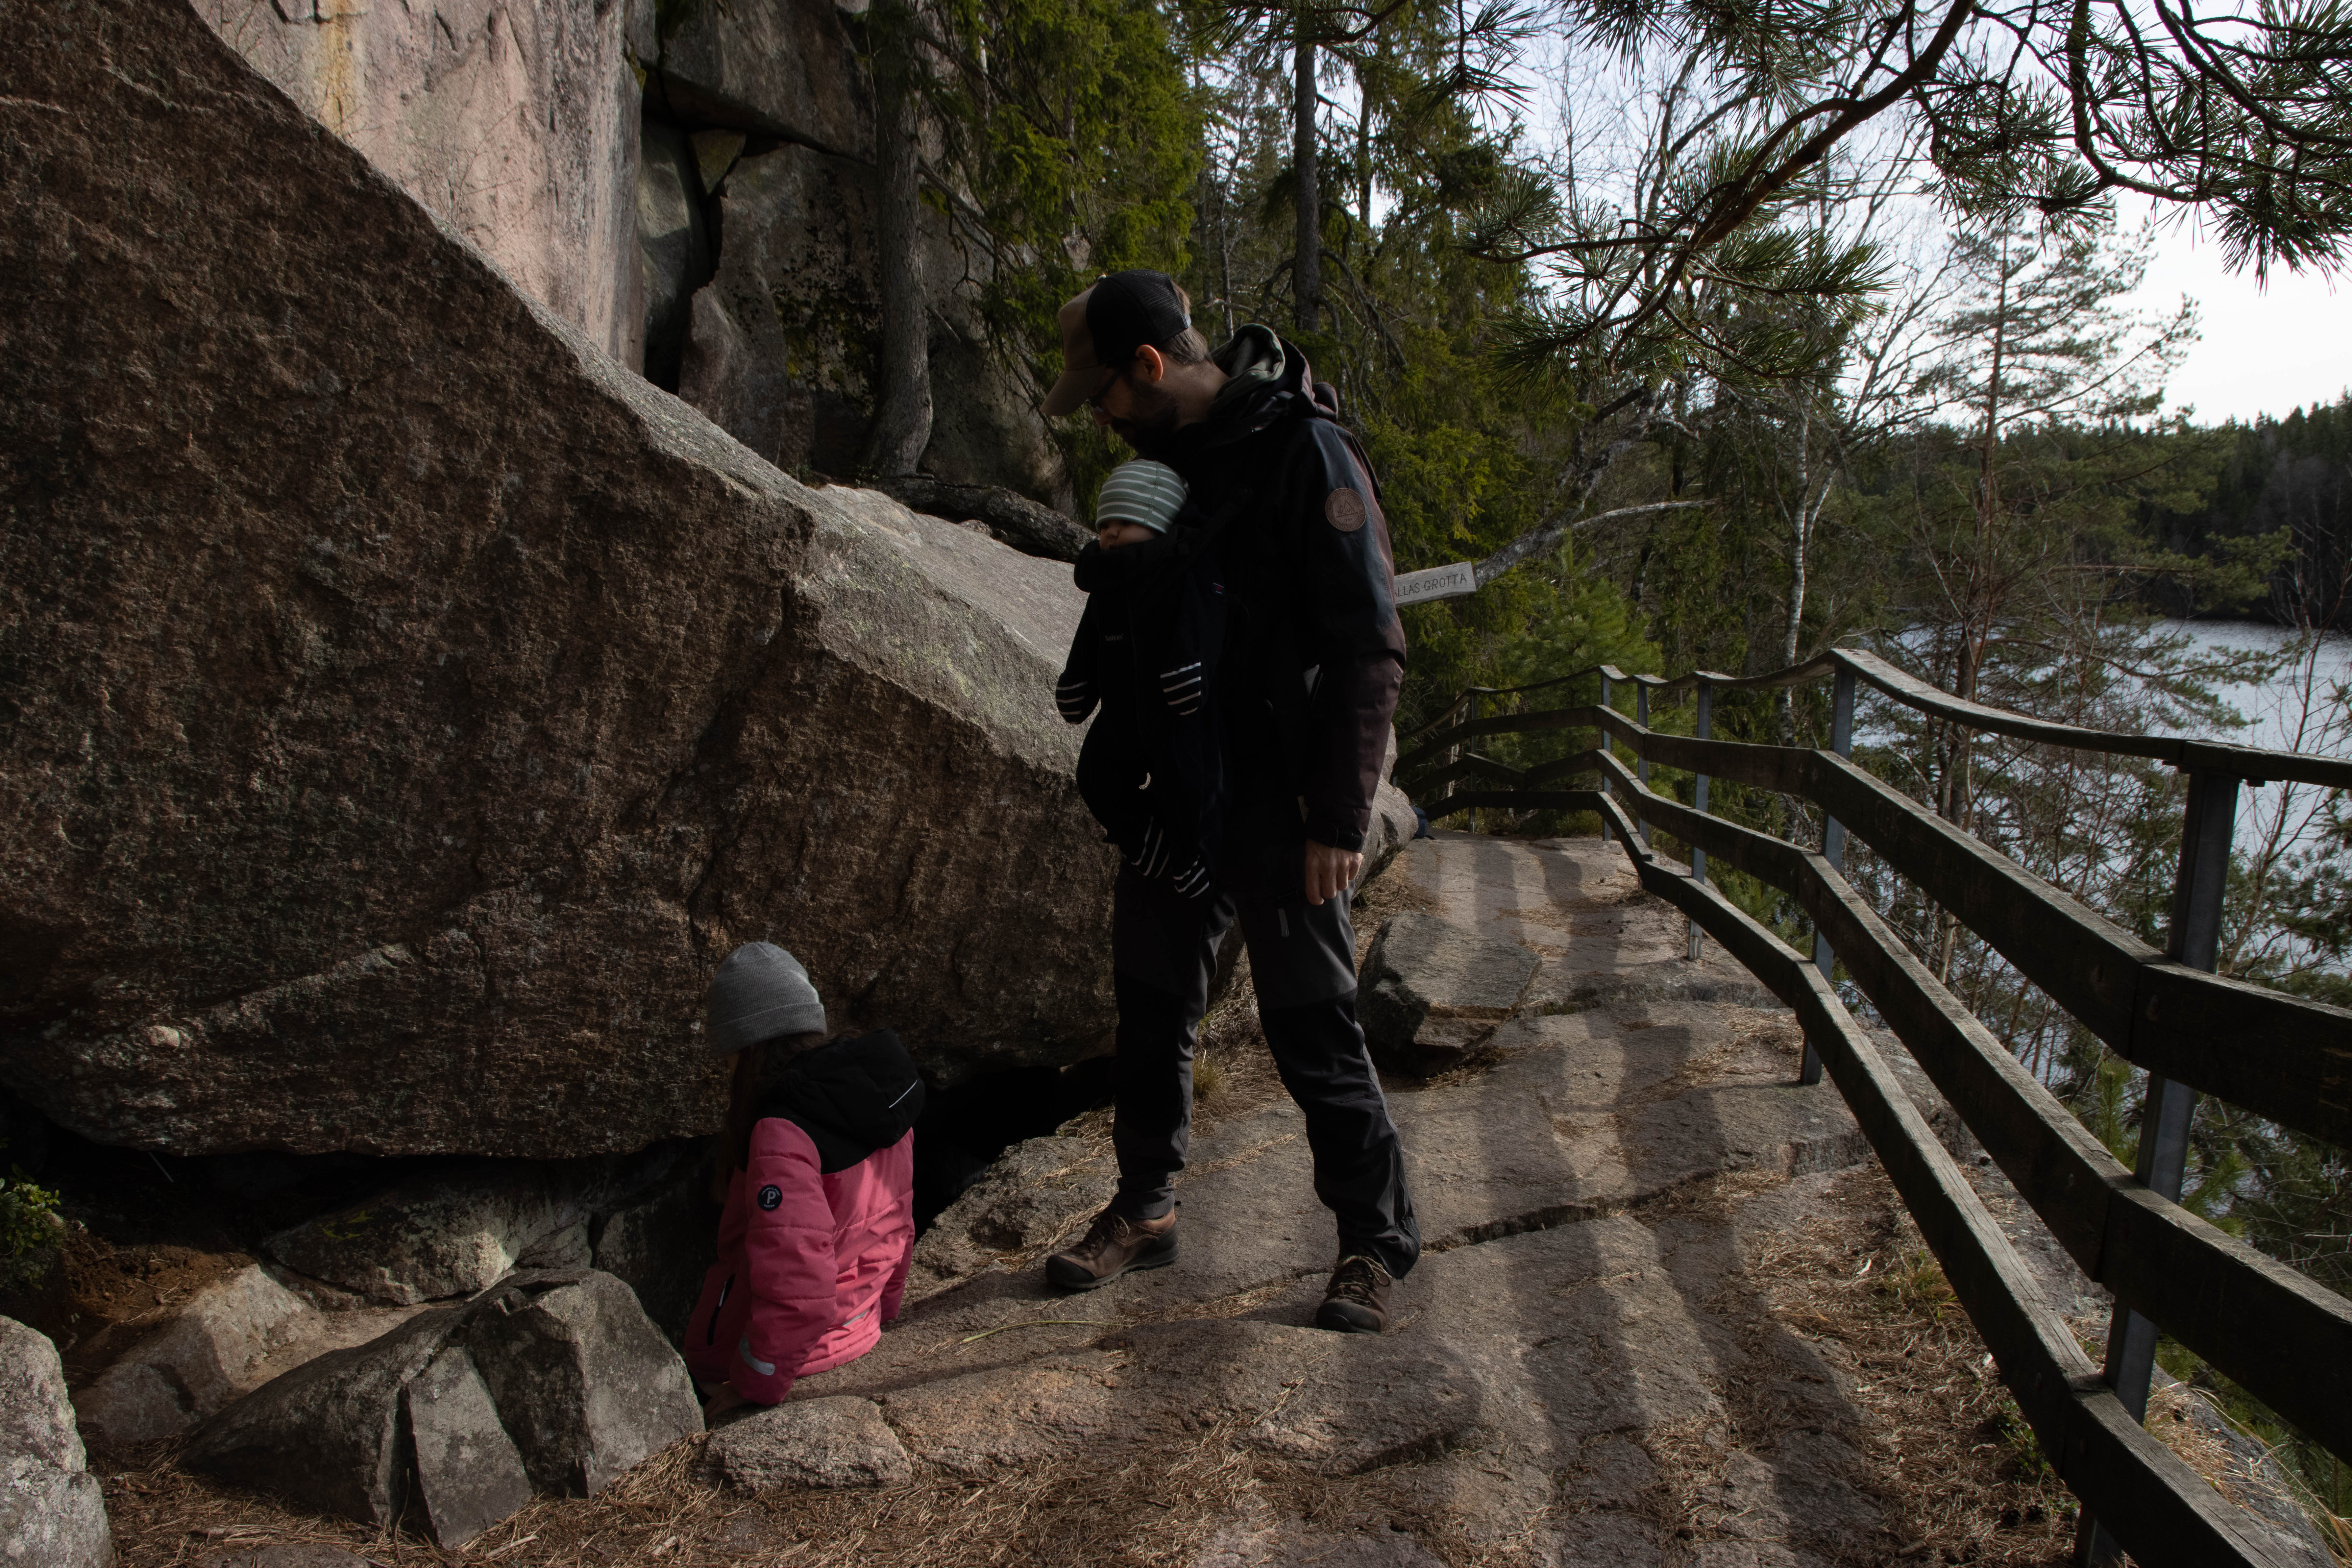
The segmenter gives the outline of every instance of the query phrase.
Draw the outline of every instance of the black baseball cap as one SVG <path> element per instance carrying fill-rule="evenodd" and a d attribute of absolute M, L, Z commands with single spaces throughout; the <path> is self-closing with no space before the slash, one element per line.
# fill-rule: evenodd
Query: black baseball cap
<path fill-rule="evenodd" d="M 1063 340 L 1065 370 L 1041 405 L 1047 418 L 1068 415 L 1101 388 L 1108 374 L 1129 363 L 1141 346 L 1162 346 L 1190 327 L 1189 299 L 1168 274 L 1148 269 L 1129 269 L 1108 275 L 1062 306 L 1056 316 Z"/>

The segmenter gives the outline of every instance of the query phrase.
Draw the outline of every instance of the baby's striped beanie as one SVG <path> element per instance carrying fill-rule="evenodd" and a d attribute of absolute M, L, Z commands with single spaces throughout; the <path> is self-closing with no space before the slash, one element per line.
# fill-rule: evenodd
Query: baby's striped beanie
<path fill-rule="evenodd" d="M 1096 526 L 1099 528 L 1113 521 L 1132 521 L 1164 535 L 1186 500 L 1189 486 L 1171 467 L 1150 459 L 1135 459 L 1114 469 L 1102 487 L 1096 510 Z"/>

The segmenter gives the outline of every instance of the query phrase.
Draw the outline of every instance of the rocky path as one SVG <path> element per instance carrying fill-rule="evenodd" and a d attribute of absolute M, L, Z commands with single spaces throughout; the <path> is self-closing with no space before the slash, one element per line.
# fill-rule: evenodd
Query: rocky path
<path fill-rule="evenodd" d="M 1427 1248 L 1382 1337 L 1335 1336 L 1309 1326 L 1335 1240 L 1314 1194 L 1301 1119 L 1278 1090 L 1249 1024 L 1245 985 L 1212 1015 L 1202 1130 L 1184 1179 L 1181 1261 L 1082 1297 L 1048 1290 L 1037 1262 L 1107 1200 L 1113 1173 L 1100 1114 L 1016 1149 L 924 1237 L 905 1315 L 867 1358 L 802 1384 L 792 1402 L 680 1445 L 593 1500 L 539 1500 L 471 1544 L 464 1560 L 530 1565 L 631 1563 L 951 1565 L 997 1563 L 1412 1568 L 1505 1564 L 1807 1568 L 1835 1563 L 2064 1562 L 2072 1530 L 2065 1494 L 2050 1477 L 1832 1088 L 1795 1085 L 1801 1043 L 1790 1016 L 1718 952 L 1687 960 L 1681 919 L 1638 889 L 1621 851 L 1591 839 L 1521 842 L 1448 835 L 1410 845 L 1359 906 L 1367 947 L 1384 921 L 1436 920 L 1535 955 L 1525 990 L 1459 1066 L 1426 1080 L 1388 1075 Z M 307 1542 L 386 1565 L 457 1561 L 402 1534 L 292 1520 L 186 1478 L 164 1457 L 107 1485 L 126 1563 L 229 1562 L 209 1541 Z"/>
<path fill-rule="evenodd" d="M 979 1188 L 946 1217 L 920 1253 L 919 1300 L 872 1356 L 804 1384 L 807 1394 L 870 1397 L 919 1467 L 976 1481 L 1070 1463 L 1135 1473 L 1140 1484 L 1122 1506 L 1184 1513 L 1200 1564 L 1279 1562 L 1815 1563 L 1894 1556 L 1865 1453 L 1870 1421 L 1813 1328 L 1778 1320 L 1745 1277 L 1758 1256 L 1793 1236 L 1853 1228 L 1834 1177 L 1868 1152 L 1833 1089 L 1793 1084 L 1799 1041 L 1787 1015 L 1720 955 L 1686 961 L 1682 921 L 1639 890 L 1622 854 L 1591 839 L 1524 843 L 1449 835 L 1409 847 L 1381 898 L 1530 948 L 1541 961 L 1525 996 L 1470 1063 L 1431 1082 L 1391 1082 L 1428 1254 L 1393 1298 L 1398 1325 L 1381 1338 L 1337 1337 L 1307 1326 L 1335 1243 L 1316 1197 L 1299 1113 L 1285 1100 L 1215 1122 L 1181 1184 L 1183 1255 L 1175 1266 L 1073 1299 L 1046 1289 L 1033 1259 L 1100 1205 L 1111 1185 L 1108 1152 L 1074 1139 L 1043 1140 L 1015 1156 L 1024 1179 Z M 1212 1440 L 1328 1482 L 1297 1513 L 1243 1495 L 1211 1518 L 1147 1479 Z M 1693 1471 L 1714 1481 L 1703 1501 L 1685 1495 Z"/>

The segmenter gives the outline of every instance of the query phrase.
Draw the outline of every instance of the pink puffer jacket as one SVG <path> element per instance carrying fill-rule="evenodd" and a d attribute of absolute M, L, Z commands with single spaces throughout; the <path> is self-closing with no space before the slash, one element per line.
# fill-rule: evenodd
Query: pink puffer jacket
<path fill-rule="evenodd" d="M 719 1234 L 719 1261 L 709 1272 L 687 1334 L 687 1365 L 698 1383 L 729 1382 L 750 1401 L 771 1405 L 785 1398 L 796 1378 L 835 1367 L 866 1352 L 898 1311 L 912 1249 L 912 1122 L 922 1100 L 920 1083 L 895 1037 L 886 1032 L 824 1047 L 798 1060 L 766 1102 L 752 1131 L 748 1166 L 732 1175 Z"/>

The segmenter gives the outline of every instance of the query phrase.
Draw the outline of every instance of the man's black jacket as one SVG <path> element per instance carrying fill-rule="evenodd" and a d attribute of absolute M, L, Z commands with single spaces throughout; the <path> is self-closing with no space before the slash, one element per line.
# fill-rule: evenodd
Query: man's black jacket
<path fill-rule="evenodd" d="M 1349 851 L 1362 848 L 1402 679 L 1406 645 L 1393 600 L 1393 558 L 1377 485 L 1359 444 L 1318 398 L 1305 355 L 1263 326 L 1244 327 L 1215 357 L 1229 377 L 1204 420 L 1181 427 L 1152 456 L 1177 469 L 1192 487 L 1183 521 L 1214 527 L 1213 554 L 1226 592 L 1228 624 L 1215 679 L 1225 792 L 1218 879 L 1237 892 L 1281 898 L 1299 891 L 1307 838 Z"/>

